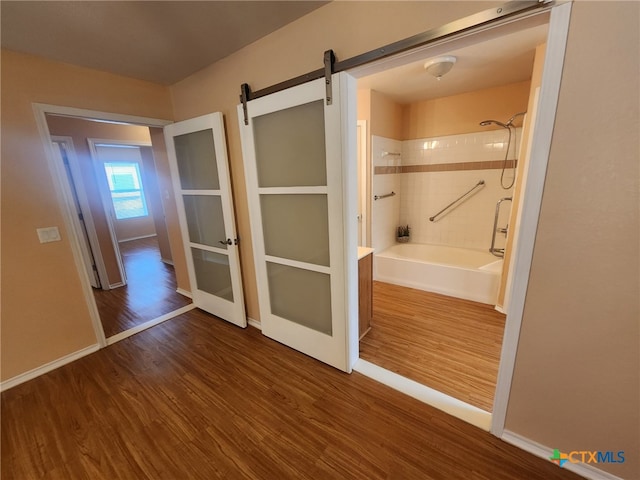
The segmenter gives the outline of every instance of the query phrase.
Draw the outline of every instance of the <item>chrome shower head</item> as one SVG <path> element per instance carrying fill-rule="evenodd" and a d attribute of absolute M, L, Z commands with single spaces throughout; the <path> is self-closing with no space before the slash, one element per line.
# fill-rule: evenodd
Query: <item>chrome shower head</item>
<path fill-rule="evenodd" d="M 524 116 L 527 112 L 526 111 L 524 112 L 520 112 L 515 114 L 510 118 L 506 124 L 506 126 L 511 126 L 516 118 L 520 116 Z"/>
<path fill-rule="evenodd" d="M 509 124 L 505 124 L 496 120 L 486 120 L 479 123 L 480 126 L 488 126 L 492 124 L 495 124 L 507 129 L 509 128 Z"/>

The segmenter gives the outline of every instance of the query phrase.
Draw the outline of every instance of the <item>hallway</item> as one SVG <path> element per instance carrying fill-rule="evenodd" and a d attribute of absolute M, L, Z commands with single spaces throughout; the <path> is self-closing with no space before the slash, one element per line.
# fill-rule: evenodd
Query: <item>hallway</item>
<path fill-rule="evenodd" d="M 173 267 L 161 261 L 156 237 L 141 238 L 119 243 L 127 278 L 127 285 L 110 290 L 93 290 L 104 331 L 107 338 L 137 326 L 192 303 L 190 299 L 176 292 L 177 286 Z"/>

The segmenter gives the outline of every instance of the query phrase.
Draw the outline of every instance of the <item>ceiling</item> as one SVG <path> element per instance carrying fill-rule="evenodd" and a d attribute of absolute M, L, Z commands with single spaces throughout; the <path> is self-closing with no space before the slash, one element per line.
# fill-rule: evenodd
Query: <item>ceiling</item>
<path fill-rule="evenodd" d="M 36 55 L 55 60 L 167 85 L 175 83 L 322 6 L 328 1 L 59 1 L 12 1 L 2 0 L 0 4 L 1 44 L 3 48 Z"/>
<path fill-rule="evenodd" d="M 527 80 L 531 78 L 535 50 L 536 46 L 547 41 L 548 24 L 539 25 L 477 42 L 473 42 L 463 47 L 450 50 L 439 48 L 438 55 L 456 55 L 457 60 L 451 71 L 438 80 L 424 70 L 424 63 L 435 54 L 424 52 L 423 58 L 405 65 L 389 69 L 382 72 L 358 79 L 358 88 L 372 89 L 385 94 L 400 104 L 406 104 L 417 101 L 448 96 Z"/>

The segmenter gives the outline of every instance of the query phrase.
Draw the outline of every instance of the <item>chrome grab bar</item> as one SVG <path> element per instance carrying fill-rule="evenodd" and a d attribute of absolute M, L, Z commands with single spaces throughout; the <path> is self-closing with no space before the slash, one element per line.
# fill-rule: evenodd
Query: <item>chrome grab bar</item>
<path fill-rule="evenodd" d="M 504 257 L 505 249 L 503 248 L 495 248 L 496 234 L 501 233 L 507 235 L 508 229 L 508 225 L 504 228 L 498 228 L 497 225 L 500 209 L 502 202 L 507 201 L 512 201 L 512 197 L 504 197 L 498 201 L 496 205 L 494 221 L 492 237 L 491 246 L 489 252 L 495 256 L 500 257 Z"/>
<path fill-rule="evenodd" d="M 397 195 L 396 194 L 393 190 L 391 193 L 382 195 L 376 195 L 374 196 L 374 200 L 377 200 L 393 196 Z"/>
<path fill-rule="evenodd" d="M 485 181 L 480 179 L 476 185 L 475 185 L 468 191 L 452 202 L 437 213 L 429 218 L 430 221 L 433 222 L 444 212 L 461 200 L 465 198 L 468 194 L 469 195 L 477 189 L 477 188 L 485 185 Z M 455 206 L 459 206 L 459 204 Z"/>

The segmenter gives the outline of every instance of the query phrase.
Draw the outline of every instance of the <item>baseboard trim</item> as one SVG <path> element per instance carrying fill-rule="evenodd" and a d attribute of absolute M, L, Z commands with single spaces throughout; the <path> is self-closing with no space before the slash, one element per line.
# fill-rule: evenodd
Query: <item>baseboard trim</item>
<path fill-rule="evenodd" d="M 486 431 L 489 431 L 491 423 L 491 414 L 476 407 L 438 391 L 385 369 L 360 358 L 354 365 L 353 370 L 414 398 Z"/>
<path fill-rule="evenodd" d="M 188 298 L 192 299 L 192 293 L 183 289 L 177 287 L 176 292 Z"/>
<path fill-rule="evenodd" d="M 554 449 L 546 446 L 510 431 L 505 430 L 501 438 L 502 440 L 542 459 L 549 460 L 552 455 Z M 590 480 L 623 480 L 622 478 L 596 468 L 590 464 L 578 463 L 572 463 L 566 462 L 562 469 L 570 471 Z"/>
<path fill-rule="evenodd" d="M 109 285 L 109 289 L 113 289 L 121 287 L 125 285 L 124 282 L 117 282 L 113 284 L 111 284 Z"/>
<path fill-rule="evenodd" d="M 177 316 L 185 313 L 196 308 L 194 304 L 190 304 L 185 306 L 142 324 L 133 328 L 112 336 L 106 339 L 107 345 L 111 345 L 129 337 L 166 321 Z"/>
<path fill-rule="evenodd" d="M 81 358 L 87 355 L 94 353 L 100 349 L 99 344 L 94 344 L 50 362 L 0 383 L 0 391 L 4 391 L 26 382 Z"/>
<path fill-rule="evenodd" d="M 258 330 L 262 330 L 261 323 L 260 321 L 247 317 L 247 324 L 251 326 L 258 329 Z"/>
<path fill-rule="evenodd" d="M 118 243 L 125 243 L 131 241 L 147 238 L 155 237 L 158 235 L 154 233 L 155 234 L 151 234 L 134 237 L 118 240 Z"/>
<path fill-rule="evenodd" d="M 174 262 L 171 260 L 166 259 L 162 258 L 161 257 L 161 261 L 166 264 L 172 266 L 174 266 Z"/>

